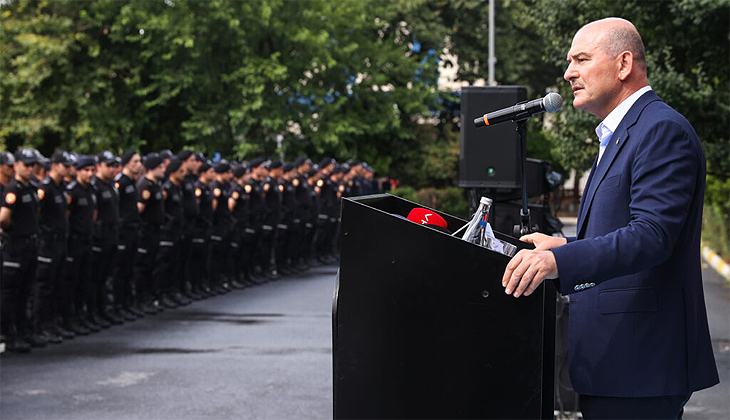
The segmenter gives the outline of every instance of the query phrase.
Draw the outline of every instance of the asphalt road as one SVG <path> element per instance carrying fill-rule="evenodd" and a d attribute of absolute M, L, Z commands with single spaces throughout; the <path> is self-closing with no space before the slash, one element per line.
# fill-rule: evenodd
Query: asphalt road
<path fill-rule="evenodd" d="M 317 267 L 296 278 L 288 278 L 209 299 L 87 336 L 20 355 L 4 353 L 0 359 L 0 419 L 210 419 L 233 418 L 260 419 L 319 419 L 332 417 L 331 308 L 336 266 Z M 703 272 L 709 319 L 721 381 L 720 385 L 694 393 L 686 408 L 684 419 L 728 419 L 730 415 L 730 290 L 725 281 L 710 268 L 705 268 Z"/>

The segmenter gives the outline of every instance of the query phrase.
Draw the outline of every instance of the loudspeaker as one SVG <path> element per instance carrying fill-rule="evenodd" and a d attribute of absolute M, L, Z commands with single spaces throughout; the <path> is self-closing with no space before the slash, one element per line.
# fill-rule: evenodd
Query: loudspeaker
<path fill-rule="evenodd" d="M 459 186 L 469 188 L 519 188 L 521 184 L 521 177 L 519 169 L 520 145 L 515 123 L 506 122 L 492 126 L 476 128 L 473 123 L 474 119 L 487 113 L 511 106 L 526 100 L 526 88 L 521 86 L 472 86 L 461 88 L 461 134 Z"/>

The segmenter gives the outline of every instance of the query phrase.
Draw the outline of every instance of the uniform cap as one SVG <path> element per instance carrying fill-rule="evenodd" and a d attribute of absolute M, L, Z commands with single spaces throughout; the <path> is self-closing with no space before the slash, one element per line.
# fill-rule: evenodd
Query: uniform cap
<path fill-rule="evenodd" d="M 48 159 L 41 153 L 36 149 L 32 149 L 36 155 L 37 157 L 37 162 L 43 165 L 45 165 L 48 161 Z"/>
<path fill-rule="evenodd" d="M 14 165 L 15 161 L 15 158 L 13 154 L 8 151 L 2 151 L 4 152 L 0 152 L 0 165 Z"/>
<path fill-rule="evenodd" d="M 349 159 L 347 162 L 347 164 L 351 167 L 352 167 L 356 166 L 360 164 L 360 162 L 354 159 Z"/>
<path fill-rule="evenodd" d="M 205 172 L 211 168 L 212 166 L 210 161 L 204 160 L 199 168 L 199 173 L 201 173 Z"/>
<path fill-rule="evenodd" d="M 273 169 L 278 168 L 283 166 L 282 162 L 277 160 L 273 160 L 275 161 L 271 161 L 270 165 L 270 169 Z"/>
<path fill-rule="evenodd" d="M 38 155 L 34 149 L 26 148 L 20 150 L 15 153 L 14 157 L 16 161 L 20 161 L 27 165 L 37 163 L 38 161 Z"/>
<path fill-rule="evenodd" d="M 178 170 L 182 165 L 182 161 L 177 157 L 173 156 L 168 164 L 168 165 L 166 169 L 166 173 L 169 174 L 174 172 Z"/>
<path fill-rule="evenodd" d="M 327 157 L 324 157 L 319 164 L 319 168 L 323 168 L 332 163 L 336 163 L 335 159 Z"/>
<path fill-rule="evenodd" d="M 246 167 L 244 166 L 238 166 L 233 170 L 233 174 L 235 178 L 239 178 L 243 176 L 246 172 Z"/>
<path fill-rule="evenodd" d="M 51 159 L 51 163 L 60 163 L 66 166 L 70 166 L 74 164 L 74 161 L 69 153 L 65 151 L 57 151 L 52 154 Z"/>
<path fill-rule="evenodd" d="M 157 167 L 163 163 L 163 158 L 157 153 L 152 152 L 154 153 L 149 153 L 146 157 L 144 162 L 144 166 L 148 169 L 153 169 Z"/>
<path fill-rule="evenodd" d="M 185 150 L 180 151 L 177 156 L 181 161 L 187 160 L 190 156 L 194 154 L 192 151 L 188 150 L 185 149 Z"/>
<path fill-rule="evenodd" d="M 224 173 L 230 170 L 230 165 L 227 161 L 223 160 L 215 165 L 215 172 L 219 174 Z"/>
<path fill-rule="evenodd" d="M 283 165 L 283 172 L 288 172 L 295 168 L 295 166 L 294 165 L 290 163 L 287 163 Z"/>
<path fill-rule="evenodd" d="M 165 159 L 169 159 L 173 157 L 175 155 L 168 149 L 163 149 L 159 154 L 160 158 L 164 161 Z"/>
<path fill-rule="evenodd" d="M 130 162 L 132 158 L 137 152 L 133 150 L 127 150 L 122 154 L 121 159 L 121 165 L 125 165 Z"/>
<path fill-rule="evenodd" d="M 102 153 L 98 155 L 98 159 L 99 163 L 112 164 L 116 162 L 115 158 L 116 158 L 114 154 L 107 150 L 102 152 Z"/>
<path fill-rule="evenodd" d="M 298 168 L 304 164 L 308 159 L 304 157 L 297 157 L 294 162 L 294 166 L 297 168 Z"/>
<path fill-rule="evenodd" d="M 251 169 L 257 168 L 259 166 L 264 163 L 264 159 L 259 157 L 254 159 L 249 162 L 249 165 Z"/>
<path fill-rule="evenodd" d="M 76 170 L 77 169 L 81 169 L 85 167 L 92 166 L 96 165 L 96 160 L 93 156 L 83 155 L 78 157 L 78 159 L 75 163 Z"/>

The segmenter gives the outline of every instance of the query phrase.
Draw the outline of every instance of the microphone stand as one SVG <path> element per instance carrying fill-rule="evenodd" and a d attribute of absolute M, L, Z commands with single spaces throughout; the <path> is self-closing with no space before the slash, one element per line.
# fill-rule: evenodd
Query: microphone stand
<path fill-rule="evenodd" d="M 520 140 L 520 148 L 521 155 L 519 163 L 522 176 L 521 184 L 522 192 L 522 208 L 520 212 L 521 218 L 521 224 L 519 227 L 519 232 L 521 236 L 531 233 L 530 212 L 528 205 L 527 196 L 526 151 L 526 127 L 529 116 L 528 114 L 525 118 L 516 119 L 516 133 Z M 515 231 L 517 230 L 517 226 L 515 226 Z"/>

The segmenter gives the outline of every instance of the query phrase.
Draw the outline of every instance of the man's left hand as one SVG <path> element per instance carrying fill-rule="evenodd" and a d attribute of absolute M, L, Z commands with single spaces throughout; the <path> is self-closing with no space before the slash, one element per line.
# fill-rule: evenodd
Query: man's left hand
<path fill-rule="evenodd" d="M 544 279 L 553 279 L 558 277 L 558 270 L 556 261 L 552 251 L 528 250 L 522 250 L 514 256 L 507 266 L 503 276 L 502 283 L 506 294 L 513 294 L 514 298 L 523 295 L 528 296 L 534 292 Z"/>

